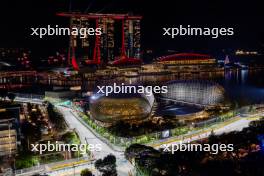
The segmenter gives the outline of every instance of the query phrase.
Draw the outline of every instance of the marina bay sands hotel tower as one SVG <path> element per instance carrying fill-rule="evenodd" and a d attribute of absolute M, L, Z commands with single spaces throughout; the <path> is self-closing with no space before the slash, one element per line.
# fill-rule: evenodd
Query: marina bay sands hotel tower
<path fill-rule="evenodd" d="M 77 59 L 77 62 L 83 61 L 89 64 L 95 64 L 108 63 L 117 60 L 121 58 L 133 58 L 140 59 L 140 22 L 142 18 L 141 16 L 131 16 L 127 14 L 101 14 L 95 13 L 91 14 L 69 13 L 58 13 L 59 17 L 60 16 L 70 17 L 70 23 L 71 27 L 80 28 L 101 28 L 102 35 L 89 36 L 82 38 L 75 36 L 70 37 L 68 58 L 70 63 L 73 57 Z"/>

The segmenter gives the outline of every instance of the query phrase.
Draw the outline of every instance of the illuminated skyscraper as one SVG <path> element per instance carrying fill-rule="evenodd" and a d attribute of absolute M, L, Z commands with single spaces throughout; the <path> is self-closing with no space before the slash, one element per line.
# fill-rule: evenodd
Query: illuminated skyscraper
<path fill-rule="evenodd" d="M 79 61 L 83 61 L 88 58 L 91 57 L 90 54 L 90 47 L 91 45 L 89 40 L 90 40 L 89 34 L 84 37 L 80 38 L 79 36 L 74 35 L 70 37 L 70 46 L 71 50 L 72 50 L 70 54 L 73 55 L 78 58 Z M 76 18 L 74 17 L 70 19 L 70 22 L 71 28 L 79 28 L 77 29 L 84 28 L 88 28 L 90 27 L 89 20 L 85 18 L 81 17 L 82 18 Z M 77 56 L 75 55 L 75 51 L 78 51 L 76 52 Z"/>
<path fill-rule="evenodd" d="M 83 59 L 88 64 L 94 64 L 109 63 L 109 61 L 116 61 L 119 63 L 118 59 L 125 59 L 120 61 L 120 62 L 124 63 L 132 61 L 132 63 L 141 63 L 140 56 L 140 24 L 141 16 L 132 16 L 125 14 L 99 14 L 95 13 L 93 14 L 65 13 L 59 13 L 58 16 L 63 16 L 70 17 L 71 24 L 70 27 L 81 28 L 101 28 L 102 35 L 98 36 L 88 36 L 84 38 L 80 38 L 79 36 L 70 36 L 69 53 L 68 57 L 70 63 L 78 70 L 78 65 Z M 121 29 L 120 36 L 115 36 L 115 23 L 121 23 L 123 24 Z M 121 37 L 121 46 L 116 45 L 115 41 L 116 39 L 120 40 Z M 117 49 L 121 48 L 121 51 L 118 53 L 113 52 Z"/>
<path fill-rule="evenodd" d="M 134 20 L 133 22 L 134 26 L 133 31 L 134 38 L 133 39 L 133 44 L 134 56 L 135 58 L 139 58 L 141 57 L 140 52 L 141 44 L 140 46 L 141 41 L 140 40 L 141 36 L 140 29 L 141 31 L 140 24 L 140 20 L 136 19 L 138 20 Z"/>
<path fill-rule="evenodd" d="M 140 58 L 140 20 L 125 20 L 124 23 L 125 42 L 126 53 L 128 57 Z"/>
<path fill-rule="evenodd" d="M 108 61 L 112 60 L 110 61 L 114 60 L 114 45 L 115 47 L 114 39 L 114 20 L 110 18 L 108 18 L 107 29 L 108 29 L 107 32 L 107 39 L 108 55 Z"/>
<path fill-rule="evenodd" d="M 114 59 L 114 46 L 115 48 L 114 41 L 114 20 L 110 18 L 104 17 L 106 18 L 100 18 L 99 22 L 99 26 L 102 30 L 100 45 L 101 55 L 102 59 L 106 62 L 111 61 Z"/>

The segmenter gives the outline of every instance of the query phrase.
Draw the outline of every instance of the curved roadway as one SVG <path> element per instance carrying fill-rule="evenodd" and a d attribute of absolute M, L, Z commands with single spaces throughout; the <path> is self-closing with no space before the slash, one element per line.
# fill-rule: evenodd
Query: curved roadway
<path fill-rule="evenodd" d="M 66 121 L 70 128 L 76 129 L 82 143 L 95 144 L 93 145 L 100 144 L 102 148 L 102 150 L 100 151 L 96 151 L 92 152 L 94 156 L 95 159 L 99 159 L 111 154 L 115 155 L 116 157 L 117 163 L 116 161 L 118 174 L 120 176 L 126 176 L 130 175 L 128 173 L 132 171 L 133 171 L 133 167 L 124 157 L 124 153 L 122 152 L 118 152 L 114 150 L 98 138 L 74 116 L 72 109 L 65 107 L 60 106 L 56 106 L 58 109 L 63 115 Z"/>

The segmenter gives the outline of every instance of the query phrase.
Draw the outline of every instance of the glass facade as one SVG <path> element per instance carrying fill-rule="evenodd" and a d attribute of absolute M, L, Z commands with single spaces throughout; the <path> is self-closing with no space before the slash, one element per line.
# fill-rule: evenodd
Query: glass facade
<path fill-rule="evenodd" d="M 146 119 L 150 114 L 151 112 L 154 101 L 154 96 L 146 96 L 142 94 L 129 95 L 125 95 L 125 93 L 123 96 L 117 95 L 115 96 L 114 94 L 108 97 L 108 96 L 94 94 L 90 99 L 90 111 L 93 118 L 101 122 L 110 123 L 114 123 L 118 121 L 123 120 L 131 122 L 135 122 Z"/>
<path fill-rule="evenodd" d="M 216 105 L 224 100 L 224 88 L 219 85 L 215 83 L 208 81 L 198 81 L 188 80 L 186 81 L 177 81 L 169 82 L 167 86 L 168 86 L 168 91 L 166 94 L 162 94 L 163 98 L 171 99 L 176 101 L 180 101 L 184 102 L 189 103 L 204 105 Z"/>

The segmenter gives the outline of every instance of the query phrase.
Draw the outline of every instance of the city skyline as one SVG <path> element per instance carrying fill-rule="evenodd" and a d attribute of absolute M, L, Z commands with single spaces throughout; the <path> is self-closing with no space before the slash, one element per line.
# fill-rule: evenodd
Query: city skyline
<path fill-rule="evenodd" d="M 0 47 L 18 47 L 37 48 L 37 46 L 51 52 L 53 48 L 62 48 L 67 46 L 68 38 L 59 36 L 55 37 L 50 37 L 44 40 L 33 38 L 30 34 L 30 28 L 48 25 L 56 25 L 67 26 L 70 20 L 56 16 L 56 13 L 69 11 L 69 5 L 72 11 L 79 11 L 83 13 L 93 12 L 108 13 L 132 13 L 136 15 L 142 15 L 143 17 L 141 24 L 142 28 L 142 49 L 165 50 L 190 51 L 214 52 L 217 50 L 228 49 L 232 50 L 239 49 L 263 49 L 263 34 L 261 33 L 264 29 L 263 24 L 260 22 L 264 15 L 260 6 L 257 1 L 247 3 L 239 2 L 239 3 L 224 1 L 220 3 L 214 3 L 199 1 L 200 2 L 191 1 L 172 3 L 168 1 L 162 2 L 155 2 L 151 3 L 151 8 L 149 8 L 149 2 L 145 1 L 139 1 L 133 2 L 111 1 L 107 2 L 101 1 L 91 2 L 71 1 L 66 1 L 58 3 L 45 1 L 35 2 L 23 2 L 13 1 L 13 3 L 8 3 L 3 5 L 2 15 L 9 15 L 3 22 L 3 28 L 1 28 L 1 37 L 7 39 L 0 42 Z M 197 37 L 189 36 L 179 37 L 172 39 L 162 36 L 162 28 L 180 25 L 190 25 L 200 27 L 234 27 L 234 36 L 227 36 L 216 39 L 212 39 L 207 37 Z"/>
<path fill-rule="evenodd" d="M 209 175 L 220 176 L 263 176 L 264 148 L 264 40 L 263 9 L 259 0 L 232 2 L 225 0 L 219 2 L 207 0 L 202 1 L 188 0 L 184 1 L 110 0 L 60 0 L 19 1 L 11 0 L 1 4 L 0 53 L 0 175 L 77 176 L 201 176 Z"/>

